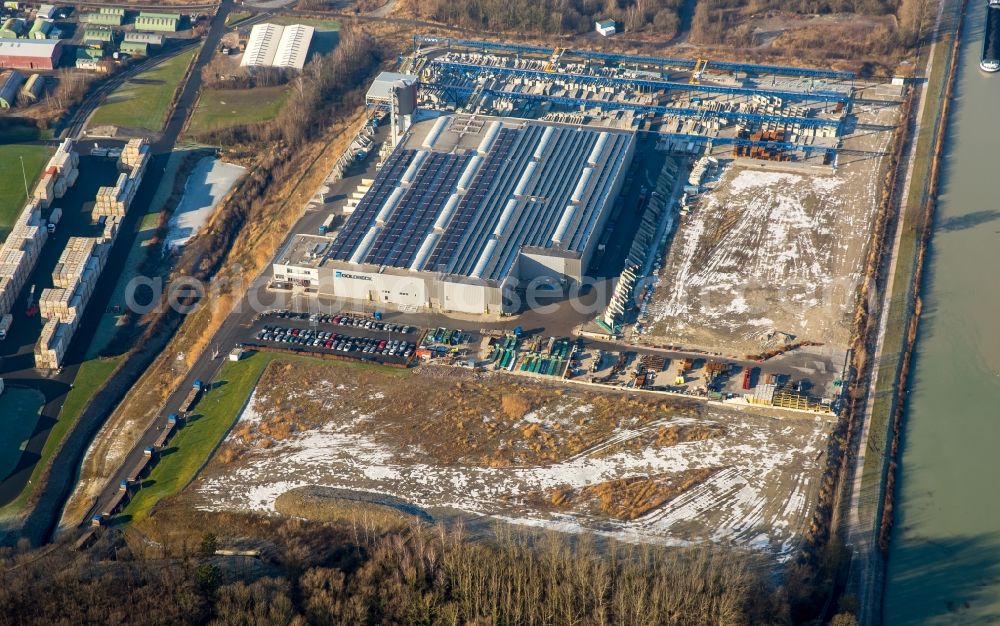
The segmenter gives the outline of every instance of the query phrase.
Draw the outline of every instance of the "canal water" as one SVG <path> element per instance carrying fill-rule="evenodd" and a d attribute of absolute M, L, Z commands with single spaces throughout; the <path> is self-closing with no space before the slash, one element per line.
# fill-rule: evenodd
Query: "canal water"
<path fill-rule="evenodd" d="M 1000 74 L 985 74 L 978 69 L 986 10 L 986 0 L 969 0 L 945 159 L 940 199 L 924 288 L 923 312 L 907 409 L 894 533 L 891 543 L 884 609 L 884 624 L 1000 624 L 1000 161 Z"/>

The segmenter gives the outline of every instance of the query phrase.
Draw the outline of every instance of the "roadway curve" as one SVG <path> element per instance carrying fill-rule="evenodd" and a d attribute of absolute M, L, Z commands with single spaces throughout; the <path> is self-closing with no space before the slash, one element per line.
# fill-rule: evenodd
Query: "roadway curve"
<path fill-rule="evenodd" d="M 141 368 L 134 368 L 98 394 L 67 436 L 60 450 L 54 455 L 44 483 L 36 486 L 37 500 L 18 530 L 10 532 L 6 540 L 16 539 L 15 534 L 28 538 L 35 545 L 49 541 L 58 523 L 65 503 L 72 492 L 86 450 L 106 418 L 141 373 Z M 162 132 L 152 145 L 152 158 L 134 204 L 140 206 L 149 204 L 162 179 L 166 162 L 183 129 L 185 122 L 195 106 L 201 84 L 201 70 L 209 62 L 224 33 L 226 18 L 234 6 L 233 0 L 223 0 L 211 22 L 204 43 L 184 84 Z M 123 73 L 103 85 L 89 97 L 70 118 L 63 136 L 74 136 L 81 131 L 89 115 L 110 89 L 131 75 Z M 125 262 L 136 225 L 137 212 L 130 212 L 125 220 L 132 220 L 126 231 L 131 236 L 118 240 L 107 267 L 120 266 Z M 95 303 L 106 301 L 114 287 L 114 272 L 107 272 L 94 295 Z M 68 384 L 75 375 L 76 366 L 64 369 L 58 380 Z M 85 319 L 77 338 L 85 339 L 93 335 Z M 87 310 L 99 318 L 100 307 L 92 304 Z M 77 351 L 85 341 L 76 341 L 70 350 Z M 143 62 L 134 67 L 148 68 Z M 158 62 L 164 57 L 149 60 Z"/>

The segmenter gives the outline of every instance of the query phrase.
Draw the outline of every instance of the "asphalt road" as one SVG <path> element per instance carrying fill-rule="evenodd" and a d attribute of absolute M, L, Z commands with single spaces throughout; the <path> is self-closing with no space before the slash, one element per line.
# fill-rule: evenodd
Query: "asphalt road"
<path fill-rule="evenodd" d="M 144 448 L 151 446 L 158 436 L 162 422 L 169 414 L 179 412 L 181 404 L 196 379 L 206 382 L 213 381 L 224 363 L 230 349 L 238 343 L 245 342 L 258 314 L 271 309 L 294 308 L 295 297 L 287 293 L 270 291 L 267 286 L 270 281 L 270 266 L 252 283 L 245 296 L 226 320 L 210 342 L 211 346 L 193 366 L 184 379 L 178 390 L 169 396 L 155 421 L 149 425 L 100 494 L 84 519 L 89 520 L 92 516 L 104 511 L 110 501 L 117 493 L 120 482 L 143 454 Z M 374 174 L 376 155 L 370 154 L 366 161 L 354 164 L 331 190 L 331 194 L 336 202 L 349 196 L 362 179 Z M 329 213 L 322 207 L 317 207 L 306 211 L 286 237 L 279 250 L 283 250 L 290 242 L 294 233 L 315 231 Z M 227 0 L 220 10 L 220 15 L 232 8 L 231 0 Z M 217 23 L 224 23 L 224 17 L 217 17 L 213 24 L 213 32 Z M 206 44 L 202 52 L 213 48 Z M 216 347 L 219 354 L 214 354 Z"/>
<path fill-rule="evenodd" d="M 16 380 L 19 385 L 39 388 L 46 396 L 46 403 L 40 423 L 25 455 L 14 474 L 0 485 L 0 505 L 12 500 L 25 486 L 41 449 L 75 377 L 117 282 L 115 268 L 124 265 L 134 239 L 138 220 L 142 211 L 134 210 L 127 214 L 108 262 L 85 313 L 67 356 L 67 365 L 57 373 L 41 373 L 31 368 L 30 353 L 24 352 L 22 341 L 16 353 L 6 355 L 2 364 L 4 375 Z M 151 145 L 153 156 L 133 204 L 134 207 L 148 206 L 161 182 L 166 162 L 178 139 L 185 121 L 196 103 L 201 81 L 201 70 L 210 59 L 224 34 L 226 17 L 234 6 L 233 0 L 224 0 L 213 19 L 189 78 L 185 83 L 162 133 Z M 48 536 L 57 525 L 62 505 L 71 492 L 76 479 L 75 473 L 53 471 L 39 496 L 40 500 L 24 528 L 35 537 Z M 131 74 L 117 76 L 118 81 L 107 83 L 90 95 L 67 125 L 65 136 L 80 132 L 87 118 L 110 90 Z M 66 442 L 53 461 L 53 465 L 79 467 L 90 439 L 68 437 Z M 44 270 L 37 269 L 27 285 L 45 281 Z M 22 310 L 28 286 L 14 310 Z M 101 145 L 122 145 L 119 141 L 102 141 Z M 85 155 L 89 150 L 89 144 L 80 144 L 80 149 Z M 94 425 L 77 424 L 74 428 L 86 429 Z M 55 247 L 47 245 L 45 254 L 52 254 Z M 165 57 L 159 56 L 149 61 L 160 61 Z"/>
<path fill-rule="evenodd" d="M 226 17 L 234 6 L 233 0 L 223 0 L 216 14 L 197 58 L 189 80 L 185 84 L 183 90 L 160 138 L 153 146 L 155 153 L 167 156 L 173 148 L 186 120 L 196 103 L 201 80 L 201 70 L 210 60 L 224 33 Z M 191 368 L 180 389 L 168 398 L 162 415 L 179 412 L 180 405 L 195 380 L 209 381 L 213 379 L 224 359 L 213 360 L 211 350 Z M 157 424 L 152 424 L 132 450 L 115 476 L 98 498 L 87 518 L 100 511 L 117 492 L 120 480 L 139 459 L 144 448 L 152 444 L 158 435 Z M 212 345 L 234 345 L 237 327 L 244 323 L 242 316 L 231 316 L 216 335 Z M 162 166 L 159 171 L 162 177 Z"/>

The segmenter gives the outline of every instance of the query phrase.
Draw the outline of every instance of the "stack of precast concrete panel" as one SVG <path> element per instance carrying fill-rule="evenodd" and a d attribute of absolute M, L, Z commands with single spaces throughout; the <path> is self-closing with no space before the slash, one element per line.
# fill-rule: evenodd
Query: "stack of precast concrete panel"
<path fill-rule="evenodd" d="M 147 138 L 136 138 L 128 141 L 123 150 L 119 160 L 119 170 L 131 173 L 129 177 L 136 178 L 141 177 L 149 157 L 149 147 Z"/>
<path fill-rule="evenodd" d="M 102 235 L 95 238 L 70 238 L 53 271 L 54 288 L 43 290 L 39 304 L 42 316 L 47 320 L 35 350 L 35 363 L 37 368 L 54 369 L 59 368 L 109 255 L 112 246 L 118 234 L 121 221 L 128 209 L 140 184 L 150 156 L 148 141 L 144 138 L 130 140 L 123 149 L 118 165 L 121 174 L 114 187 L 100 187 L 92 216 L 95 220 L 105 216 Z"/>
<path fill-rule="evenodd" d="M 114 186 L 103 186 L 98 189 L 93 214 L 97 216 L 124 216 L 134 197 L 137 185 L 126 173 L 122 173 Z"/>
<path fill-rule="evenodd" d="M 77 178 L 79 161 L 77 153 L 73 149 L 73 143 L 72 139 L 66 139 L 60 145 L 56 152 L 49 161 L 33 193 L 33 201 L 43 208 L 48 208 L 54 200 L 62 197 L 68 188 L 74 184 Z"/>
<path fill-rule="evenodd" d="M 144 171 L 149 159 L 149 146 L 146 138 L 137 138 L 129 141 L 124 148 L 118 162 L 118 169 L 122 172 L 114 186 L 100 187 L 97 194 L 96 202 L 93 212 L 93 216 L 114 216 L 121 217 L 125 215 L 139 187 Z"/>
<path fill-rule="evenodd" d="M 72 334 L 68 332 L 68 327 L 54 318 L 46 321 L 42 328 L 38 342 L 35 347 L 35 366 L 42 369 L 59 369 L 62 358 L 68 349 Z"/>
<path fill-rule="evenodd" d="M 46 322 L 35 350 L 35 363 L 37 368 L 59 369 L 77 326 L 107 260 L 110 244 L 99 239 L 74 237 L 70 239 L 53 272 L 54 288 L 43 290 L 39 300 L 40 313 Z"/>
<path fill-rule="evenodd" d="M 28 203 L 16 220 L 5 242 L 0 248 L 0 317 L 10 313 L 14 302 L 34 268 L 48 234 L 46 229 L 42 227 L 40 213 L 36 204 Z"/>

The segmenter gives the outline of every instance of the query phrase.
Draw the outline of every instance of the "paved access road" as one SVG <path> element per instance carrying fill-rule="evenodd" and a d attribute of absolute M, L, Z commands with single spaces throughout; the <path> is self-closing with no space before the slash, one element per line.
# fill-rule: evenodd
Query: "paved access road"
<path fill-rule="evenodd" d="M 294 309 L 296 297 L 286 292 L 274 292 L 268 289 L 270 278 L 270 265 L 255 280 L 243 298 L 212 339 L 210 347 L 193 366 L 177 389 L 166 401 L 156 420 L 150 424 L 95 502 L 85 519 L 104 511 L 108 504 L 118 491 L 118 485 L 143 454 L 144 448 L 152 445 L 158 436 L 164 419 L 170 414 L 179 412 L 180 406 L 195 380 L 209 382 L 215 379 L 230 349 L 237 344 L 246 342 L 252 326 L 260 313 L 273 309 Z M 353 164 L 341 179 L 330 190 L 334 202 L 341 201 L 357 188 L 363 178 L 371 178 L 375 171 L 376 155 L 370 153 L 366 161 Z M 295 232 L 315 232 L 328 214 L 321 206 L 306 210 L 286 237 L 277 255 L 291 242 Z M 217 24 L 224 24 L 223 12 L 231 9 L 231 0 L 227 0 L 213 24 L 213 30 Z M 215 48 L 206 43 L 203 52 Z"/>
<path fill-rule="evenodd" d="M 102 277 L 99 281 L 69 351 L 66 367 L 54 374 L 41 374 L 31 367 L 31 354 L 21 346 L 3 359 L 3 372 L 23 384 L 41 389 L 47 398 L 41 425 L 17 471 L 0 486 L 0 503 L 10 502 L 27 483 L 34 463 L 72 383 L 115 286 L 117 277 L 114 268 L 124 265 L 133 241 L 140 211 L 130 211 L 127 215 Z M 196 102 L 201 82 L 201 71 L 217 48 L 226 28 L 225 21 L 234 6 L 233 0 L 224 0 L 211 20 L 209 29 L 188 79 L 183 85 L 173 110 L 162 132 L 152 145 L 152 158 L 132 206 L 148 206 L 161 182 L 167 160 Z M 99 428 L 101 422 L 81 423 L 76 424 L 52 462 L 52 470 L 46 484 L 40 486 L 39 498 L 19 532 L 11 532 L 6 541 L 16 540 L 18 534 L 28 537 L 35 544 L 47 541 L 58 523 L 62 507 L 72 490 L 77 472 L 93 433 Z M 89 96 L 67 125 L 65 136 L 81 132 L 85 120 L 108 92 L 103 87 Z M 101 141 L 101 145 L 121 145 L 121 142 Z M 34 284 L 44 276 L 33 276 L 28 284 Z M 51 253 L 52 247 L 47 245 L 43 254 Z M 149 60 L 156 63 L 165 57 L 161 56 Z M 88 152 L 87 146 L 81 145 L 82 152 Z M 126 79 L 130 74 L 115 78 Z M 15 333 L 19 321 L 14 322 Z"/>

